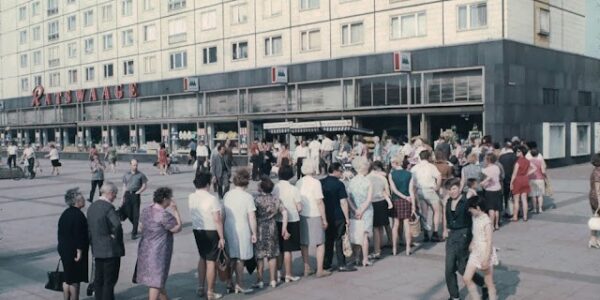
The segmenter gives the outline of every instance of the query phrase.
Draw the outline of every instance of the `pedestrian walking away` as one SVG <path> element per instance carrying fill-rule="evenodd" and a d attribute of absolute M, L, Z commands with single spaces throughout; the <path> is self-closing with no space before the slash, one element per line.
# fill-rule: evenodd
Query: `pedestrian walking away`
<path fill-rule="evenodd" d="M 141 195 L 146 189 L 148 180 L 146 176 L 138 170 L 138 161 L 134 159 L 130 160 L 130 170 L 122 177 L 123 187 L 123 194 L 121 198 L 120 211 L 129 219 L 133 226 L 131 234 L 132 239 L 138 239 L 138 226 L 140 210 Z"/>
<path fill-rule="evenodd" d="M 50 150 L 48 154 L 44 156 L 52 161 L 51 162 L 52 168 L 51 175 L 57 174 L 56 175 L 57 177 L 60 173 L 60 168 L 62 165 L 59 160 L 59 152 L 55 145 L 56 144 L 50 144 Z"/>
<path fill-rule="evenodd" d="M 220 199 L 222 199 L 227 192 L 229 191 L 230 183 L 231 170 L 226 160 L 225 153 L 226 148 L 220 145 L 217 148 L 217 154 L 212 157 L 211 162 L 211 172 L 213 176 L 213 180 L 217 187 L 217 191 Z"/>
<path fill-rule="evenodd" d="M 95 296 L 95 300 L 111 300 L 115 299 L 114 292 L 114 288 L 118 280 L 121 260 L 121 257 L 125 255 L 125 250 L 123 240 L 123 233 L 120 220 L 114 207 L 113 203 L 117 196 L 118 190 L 116 185 L 111 182 L 106 182 L 101 189 L 102 196 L 96 201 L 91 204 L 87 212 L 88 223 L 92 252 L 95 262 L 94 284 Z"/>

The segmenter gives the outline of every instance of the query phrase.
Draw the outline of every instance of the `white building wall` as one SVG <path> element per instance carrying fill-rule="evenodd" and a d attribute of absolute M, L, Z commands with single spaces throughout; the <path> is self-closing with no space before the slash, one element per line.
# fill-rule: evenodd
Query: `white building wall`
<path fill-rule="evenodd" d="M 142 0 L 132 0 L 132 16 L 123 16 L 122 0 L 78 0 L 68 6 L 65 0 L 58 0 L 59 14 L 48 17 L 46 0 L 0 0 L 0 61 L 4 67 L 0 69 L 0 98 L 30 95 L 34 76 L 42 75 L 44 87 L 49 91 L 165 79 L 201 74 L 207 74 L 368 54 L 433 47 L 507 38 L 516 41 L 533 44 L 536 37 L 534 0 L 464 0 L 442 1 L 420 0 L 321 0 L 316 8 L 300 9 L 301 0 L 186 0 L 186 8 L 168 11 L 169 0 L 155 0 L 147 10 Z M 551 32 L 548 43 L 550 48 L 577 53 L 585 53 L 585 20 L 586 8 L 584 0 L 550 0 L 551 12 Z M 392 36 L 391 18 L 423 11 L 426 15 L 426 33 L 414 37 L 396 38 Z M 483 2 L 487 3 L 487 25 L 478 29 L 458 30 L 457 21 L 458 6 Z M 342 25 L 354 22 L 363 22 L 362 42 L 351 45 L 342 45 Z M 169 20 L 185 19 L 186 25 L 186 39 L 169 43 Z M 307 30 L 319 30 L 319 48 L 302 51 L 301 34 Z M 282 54 L 265 56 L 265 37 L 282 36 Z M 170 54 L 177 51 L 187 51 L 187 65 L 186 69 L 170 70 Z M 248 59 L 233 60 L 232 44 L 239 41 L 248 41 Z M 217 63 L 203 64 L 203 48 L 217 46 Z M 48 21 L 59 20 L 59 38 L 56 42 L 48 42 Z M 50 48 L 59 45 L 60 66 L 49 68 L 48 61 Z M 144 42 L 144 26 L 152 24 L 156 27 L 156 40 Z M 214 28 L 202 29 L 203 13 L 214 11 Z M 245 5 L 246 19 L 237 24 L 232 8 L 238 5 Z M 133 29 L 134 44 L 126 48 L 122 44 L 123 31 Z M 50 73 L 61 72 L 61 86 L 54 88 L 49 86 Z M 123 75 L 123 61 L 133 59 L 135 71 L 132 75 Z M 113 33 L 113 49 L 103 50 L 103 35 Z M 69 69 L 78 69 L 78 83 L 67 86 Z M 103 65 L 114 63 L 114 77 L 103 78 Z M 84 28 L 84 12 L 93 9 L 94 23 Z M 90 54 L 84 53 L 85 39 L 94 37 L 94 51 Z M 67 18 L 76 14 L 77 24 L 75 31 L 67 31 Z M 84 81 L 87 66 L 94 66 L 96 74 L 93 81 Z M 102 21 L 102 9 L 109 4 L 112 17 L 110 21 Z M 29 91 L 21 91 L 19 87 L 21 78 L 28 78 L 31 85 Z M 77 56 L 68 58 L 68 43 L 77 43 Z M 151 72 L 146 72 L 143 61 L 147 57 L 155 57 Z M 19 45 L 20 30 L 28 30 L 28 41 L 23 45 Z M 27 53 L 29 61 L 26 67 L 20 69 L 19 60 L 22 53 Z M 32 40 L 32 30 L 39 26 L 41 38 L 38 42 Z M 40 3 L 40 14 L 32 16 L 32 5 L 35 1 Z M 41 50 L 41 64 L 33 65 L 33 54 Z M 24 20 L 18 19 L 19 7 L 26 7 L 27 14 Z"/>

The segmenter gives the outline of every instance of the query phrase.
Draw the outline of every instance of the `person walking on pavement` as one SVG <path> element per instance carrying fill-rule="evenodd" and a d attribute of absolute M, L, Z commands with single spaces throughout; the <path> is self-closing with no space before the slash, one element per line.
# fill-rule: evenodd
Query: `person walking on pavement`
<path fill-rule="evenodd" d="M 509 140 L 505 141 L 505 147 L 501 151 L 498 160 L 502 167 L 504 171 L 504 177 L 502 182 L 503 198 L 504 218 L 512 218 L 512 212 L 509 208 L 509 201 L 512 195 L 510 186 L 511 182 L 512 176 L 517 159 L 517 157 L 513 150 L 512 144 Z"/>
<path fill-rule="evenodd" d="M 191 140 L 191 141 L 188 145 L 188 147 L 190 150 L 189 156 L 188 165 L 193 165 L 196 161 L 196 157 L 197 153 L 196 148 L 197 150 L 197 145 L 195 141 L 196 140 Z"/>
<path fill-rule="evenodd" d="M 203 171 L 207 169 L 209 154 L 209 150 L 207 146 L 205 144 L 203 140 L 201 140 L 196 148 L 196 156 L 197 168 L 196 172 Z"/>
<path fill-rule="evenodd" d="M 356 271 L 355 267 L 346 265 L 345 256 L 343 252 L 343 246 L 342 239 L 348 230 L 349 222 L 349 214 L 348 197 L 345 186 L 340 180 L 342 177 L 343 173 L 341 164 L 336 162 L 329 165 L 328 170 L 328 176 L 320 180 L 324 199 L 325 211 L 328 226 L 325 233 L 325 239 L 324 270 L 332 269 L 332 264 L 334 252 L 334 246 L 337 260 L 337 270 L 341 272 Z"/>
<path fill-rule="evenodd" d="M 148 178 L 138 170 L 138 160 L 132 159 L 130 163 L 130 171 L 125 174 L 122 179 L 124 192 L 122 198 L 120 207 L 123 209 L 126 216 L 131 222 L 133 226 L 131 237 L 134 240 L 138 238 L 138 228 L 140 208 L 141 198 L 141 194 L 146 190 Z"/>
<path fill-rule="evenodd" d="M 36 175 L 35 168 L 35 150 L 32 144 L 30 143 L 24 150 L 22 156 L 22 160 L 26 162 L 27 164 L 28 171 L 30 175 L 29 179 L 34 179 Z"/>
<path fill-rule="evenodd" d="M 48 154 L 44 156 L 50 159 L 51 160 L 52 168 L 51 175 L 54 175 L 55 172 L 57 177 L 58 176 L 60 172 L 60 167 L 62 166 L 59 160 L 59 152 L 55 145 L 54 144 L 50 144 L 50 150 Z"/>
<path fill-rule="evenodd" d="M 446 187 L 450 197 L 446 204 L 446 215 L 447 229 L 443 236 L 447 236 L 446 244 L 445 271 L 445 279 L 448 291 L 452 300 L 460 298 L 457 280 L 456 272 L 464 275 L 469 255 L 469 247 L 472 237 L 471 226 L 472 228 L 472 220 L 467 199 L 460 189 L 461 183 L 459 178 L 453 178 L 448 181 Z M 473 274 L 472 281 L 477 285 L 482 287 L 483 297 L 487 299 L 487 289 L 484 284 L 484 279 L 478 274 Z"/>
<path fill-rule="evenodd" d="M 114 292 L 114 287 L 118 280 L 121 257 L 125 255 L 125 250 L 123 240 L 123 233 L 121 223 L 113 204 L 118 192 L 117 186 L 111 182 L 106 182 L 101 189 L 102 195 L 99 200 L 91 204 L 87 212 L 89 236 L 93 255 L 95 259 L 94 286 L 96 300 L 111 300 L 115 299 Z"/>
<path fill-rule="evenodd" d="M 309 153 L 308 147 L 306 141 L 301 141 L 303 142 L 299 142 L 294 152 L 294 159 L 296 167 L 297 180 L 299 180 L 303 175 L 301 169 L 302 171 L 302 166 L 304 162 L 308 157 Z"/>
<path fill-rule="evenodd" d="M 115 173 L 116 169 L 117 155 L 117 149 L 111 144 L 109 144 L 109 146 L 105 154 L 105 155 L 104 159 L 108 161 L 112 173 Z"/>
<path fill-rule="evenodd" d="M 217 148 L 217 154 L 212 157 L 211 162 L 211 172 L 213 176 L 213 180 L 217 187 L 217 191 L 220 199 L 222 199 L 225 194 L 229 189 L 229 181 L 231 172 L 228 165 L 226 161 L 225 152 L 225 147 L 220 145 Z"/>
<path fill-rule="evenodd" d="M 99 194 L 103 185 L 104 179 L 104 174 L 105 166 L 103 162 L 99 160 L 98 154 L 94 155 L 91 164 L 90 162 L 91 175 L 92 173 L 91 180 L 91 188 L 88 200 L 91 204 L 93 201 L 94 196 L 97 186 L 99 190 Z"/>
<path fill-rule="evenodd" d="M 16 142 L 12 142 L 7 148 L 7 153 L 8 157 L 7 161 L 9 168 L 16 168 L 17 154 L 18 148 L 15 143 Z"/>
<path fill-rule="evenodd" d="M 312 162 L 313 166 L 315 166 L 315 175 L 319 175 L 320 173 L 320 156 L 321 144 L 317 138 L 316 136 L 308 145 L 309 153 L 309 157 Z"/>

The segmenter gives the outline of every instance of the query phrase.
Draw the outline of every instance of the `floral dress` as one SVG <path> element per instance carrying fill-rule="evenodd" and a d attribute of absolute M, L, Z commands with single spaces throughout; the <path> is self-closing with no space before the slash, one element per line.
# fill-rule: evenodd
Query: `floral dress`
<path fill-rule="evenodd" d="M 467 263 L 475 266 L 479 269 L 481 269 L 483 260 L 486 256 L 485 250 L 487 242 L 486 237 L 486 231 L 492 232 L 492 226 L 491 221 L 487 214 L 482 214 L 477 217 L 473 217 L 472 230 L 472 247 L 471 252 Z M 498 265 L 498 260 L 496 254 L 496 250 L 492 245 L 492 252 L 489 258 L 489 265 Z"/>
<path fill-rule="evenodd" d="M 371 183 L 369 179 L 365 176 L 358 174 L 350 181 L 349 188 L 350 193 L 355 206 L 357 209 L 363 205 L 363 203 L 367 201 L 368 194 L 368 190 Z M 373 208 L 371 204 L 363 213 L 361 220 L 363 220 L 364 231 L 370 234 L 373 228 Z"/>
<path fill-rule="evenodd" d="M 280 212 L 283 208 L 282 202 L 276 197 L 270 194 L 260 193 L 255 199 L 257 226 L 257 241 L 254 247 L 255 256 L 257 259 L 268 258 L 274 258 L 280 255 L 279 244 L 279 234 L 276 225 L 275 217 L 280 214 Z"/>

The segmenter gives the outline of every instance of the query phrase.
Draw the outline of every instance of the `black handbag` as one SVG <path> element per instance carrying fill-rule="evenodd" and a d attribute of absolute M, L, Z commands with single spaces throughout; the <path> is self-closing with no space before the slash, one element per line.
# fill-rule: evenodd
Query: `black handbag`
<path fill-rule="evenodd" d="M 61 260 L 59 259 L 57 266 L 55 271 L 53 271 L 47 272 L 48 281 L 45 286 L 46 289 L 59 292 L 63 292 L 64 275 L 64 272 L 59 270 Z"/>

